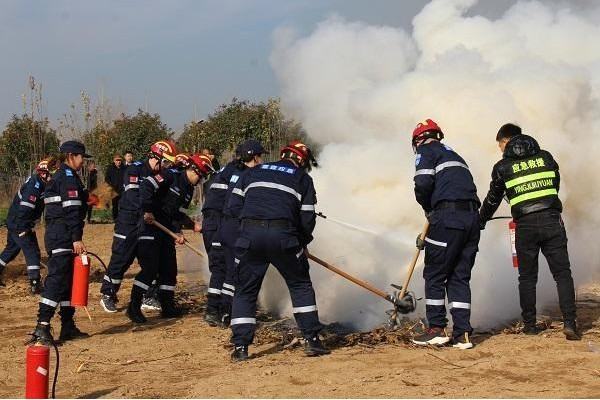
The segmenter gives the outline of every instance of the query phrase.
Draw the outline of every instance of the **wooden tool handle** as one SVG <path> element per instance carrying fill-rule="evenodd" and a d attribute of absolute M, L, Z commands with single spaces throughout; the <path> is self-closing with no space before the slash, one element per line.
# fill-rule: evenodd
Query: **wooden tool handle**
<path fill-rule="evenodd" d="M 408 286 L 412 277 L 416 264 L 418 261 L 421 251 L 421 249 L 417 248 L 412 260 L 405 280 L 402 286 L 401 293 L 400 291 L 399 298 L 402 299 L 408 290 Z M 424 226 L 422 231 L 419 237 L 421 241 L 424 241 L 427 235 L 429 228 L 429 222 L 427 221 Z"/>
<path fill-rule="evenodd" d="M 154 219 L 153 224 L 154 225 L 162 231 L 170 236 L 176 240 L 180 237 L 173 232 L 160 223 Z M 206 255 L 199 250 L 193 247 L 186 239 L 184 243 L 188 248 L 198 255 L 202 257 L 206 257 L 204 256 Z"/>

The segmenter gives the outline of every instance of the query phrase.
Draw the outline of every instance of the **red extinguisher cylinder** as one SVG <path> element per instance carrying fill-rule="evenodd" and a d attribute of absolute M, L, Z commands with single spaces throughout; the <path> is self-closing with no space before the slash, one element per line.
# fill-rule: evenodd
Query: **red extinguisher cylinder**
<path fill-rule="evenodd" d="M 50 350 L 48 346 L 40 345 L 35 345 L 27 347 L 26 358 L 26 389 L 25 398 L 30 399 L 48 399 L 49 368 L 49 360 Z"/>
<path fill-rule="evenodd" d="M 516 249 L 516 223 L 513 219 L 509 223 L 510 240 L 511 244 L 512 259 L 513 265 L 514 268 L 518 268 L 519 266 L 517 254 Z"/>
<path fill-rule="evenodd" d="M 74 258 L 74 262 L 73 279 L 71 297 L 71 306 L 87 307 L 88 303 L 89 276 L 90 274 L 90 259 L 87 255 L 83 254 Z"/>

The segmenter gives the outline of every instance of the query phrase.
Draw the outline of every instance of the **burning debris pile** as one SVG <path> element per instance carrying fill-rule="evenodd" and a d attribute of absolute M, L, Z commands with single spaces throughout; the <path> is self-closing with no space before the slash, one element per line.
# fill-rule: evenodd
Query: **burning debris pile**
<path fill-rule="evenodd" d="M 398 325 L 391 329 L 385 325 L 366 332 L 358 332 L 344 325 L 337 323 L 332 323 L 325 326 L 321 333 L 324 343 L 330 348 L 351 347 L 356 346 L 371 347 L 382 345 L 411 346 L 410 339 L 423 331 L 424 325 L 420 320 L 414 321 L 404 317 Z M 301 344 L 302 336 L 294 321 L 288 318 L 277 319 L 270 315 L 262 313 L 258 316 L 259 325 L 256 334 L 255 343 L 259 345 L 277 343 L 284 349 L 289 349 Z"/>

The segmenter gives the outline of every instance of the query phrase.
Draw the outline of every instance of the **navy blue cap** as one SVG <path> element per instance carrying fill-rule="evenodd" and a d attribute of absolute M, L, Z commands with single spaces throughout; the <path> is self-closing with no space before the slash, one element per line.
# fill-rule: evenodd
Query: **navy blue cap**
<path fill-rule="evenodd" d="M 263 146 L 262 146 L 260 142 L 254 139 L 248 139 L 239 146 L 239 152 L 240 156 L 251 155 L 258 155 L 267 153 Z"/>
<path fill-rule="evenodd" d="M 87 154 L 86 153 L 85 145 L 82 143 L 78 141 L 72 140 L 64 142 L 60 145 L 59 151 L 62 153 L 65 153 L 82 154 L 84 158 L 91 158 L 91 155 Z"/>

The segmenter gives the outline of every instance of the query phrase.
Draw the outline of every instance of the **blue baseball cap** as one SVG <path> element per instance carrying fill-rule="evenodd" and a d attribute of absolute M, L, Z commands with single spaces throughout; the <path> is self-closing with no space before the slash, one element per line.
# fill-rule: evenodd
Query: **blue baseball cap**
<path fill-rule="evenodd" d="M 248 139 L 239 146 L 239 153 L 242 157 L 246 155 L 252 156 L 257 155 L 264 154 L 268 153 L 264 148 L 260 142 L 254 139 Z"/>
<path fill-rule="evenodd" d="M 86 153 L 85 145 L 79 141 L 72 140 L 64 142 L 60 145 L 59 152 L 63 153 L 82 154 L 84 158 L 91 158 L 92 156 Z"/>

